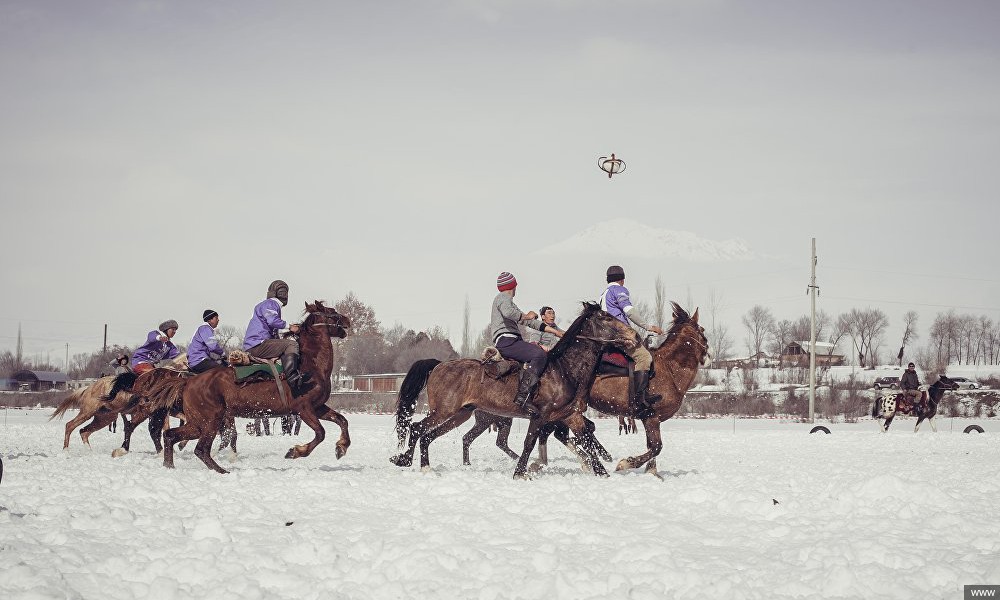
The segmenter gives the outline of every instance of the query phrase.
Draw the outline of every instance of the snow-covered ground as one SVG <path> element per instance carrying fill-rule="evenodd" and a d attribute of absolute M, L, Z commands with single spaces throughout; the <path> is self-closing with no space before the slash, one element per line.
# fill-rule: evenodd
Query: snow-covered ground
<path fill-rule="evenodd" d="M 187 450 L 178 455 L 176 471 L 164 470 L 146 435 L 137 438 L 132 455 L 111 459 L 121 434 L 95 433 L 92 452 L 82 448 L 75 434 L 68 452 L 61 451 L 63 421 L 46 422 L 48 411 L 0 410 L 0 448 L 5 468 L 0 489 L 0 599 L 90 598 L 239 598 L 474 598 L 960 598 L 965 584 L 1000 584 L 1000 444 L 1000 422 L 979 420 L 986 434 L 961 434 L 967 421 L 940 420 L 938 433 L 912 433 L 913 419 L 897 419 L 888 435 L 877 434 L 873 421 L 830 425 L 833 435 L 807 434 L 811 425 L 770 420 L 681 420 L 668 422 L 659 468 L 664 481 L 636 472 L 600 479 L 584 473 L 563 449 L 550 445 L 551 466 L 529 482 L 511 480 L 513 464 L 484 436 L 472 447 L 472 467 L 461 466 L 461 435 L 454 431 L 431 446 L 432 473 L 394 467 L 386 459 L 396 451 L 389 416 L 349 415 L 353 444 L 344 460 L 336 461 L 332 436 L 309 459 L 283 460 L 289 437 L 240 437 L 241 456 L 226 476 L 209 471 Z M 617 435 L 617 421 L 599 420 L 598 434 L 617 459 L 640 450 L 642 437 Z M 521 421 L 511 438 L 516 449 L 525 428 Z"/>

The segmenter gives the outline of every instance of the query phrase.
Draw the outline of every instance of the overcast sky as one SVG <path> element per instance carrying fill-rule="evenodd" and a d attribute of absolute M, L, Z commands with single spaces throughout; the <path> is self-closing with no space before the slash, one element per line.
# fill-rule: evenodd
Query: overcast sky
<path fill-rule="evenodd" d="M 20 322 L 26 353 L 50 353 L 53 361 L 100 347 L 104 323 L 109 323 L 109 343 L 136 344 L 163 319 L 178 319 L 185 344 L 208 306 L 221 312 L 222 321 L 242 328 L 273 278 L 290 283 L 292 318 L 307 299 L 338 300 L 352 289 L 387 326 L 447 327 L 457 344 L 467 295 L 476 330 L 485 325 L 498 271 L 512 270 L 521 283 L 517 299 L 525 310 L 551 303 L 567 321 L 603 287 L 607 264 L 625 265 L 633 295 L 651 300 L 656 275 L 662 275 L 672 299 L 703 305 L 712 291 L 722 296 L 732 335 L 742 340 L 739 316 L 760 302 L 785 319 L 808 313 L 809 238 L 818 239 L 820 307 L 834 315 L 853 306 L 882 308 L 896 327 L 906 309 L 919 310 L 923 339 L 935 313 L 949 309 L 1000 318 L 1000 277 L 996 270 L 1000 136 L 1000 3 L 953 1 L 642 1 L 168 2 L 49 2 L 4 0 L 0 5 L 0 181 L 4 231 L 0 239 L 0 348 L 14 348 Z M 759 257 L 749 262 L 698 262 L 633 256 L 627 236 L 585 255 L 551 255 L 539 251 L 600 223 L 620 217 L 717 241 L 740 239 Z M 627 160 L 627 172 L 609 181 L 596 167 L 597 157 L 613 152 Z"/>

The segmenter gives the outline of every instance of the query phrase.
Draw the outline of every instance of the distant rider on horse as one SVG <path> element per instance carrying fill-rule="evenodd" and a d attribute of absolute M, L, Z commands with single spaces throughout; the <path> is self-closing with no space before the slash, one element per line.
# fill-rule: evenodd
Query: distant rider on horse
<path fill-rule="evenodd" d="M 521 371 L 515 403 L 533 419 L 541 413 L 540 409 L 530 401 L 533 393 L 539 384 L 541 373 L 547 362 L 547 352 L 539 346 L 524 341 L 521 337 L 518 324 L 557 336 L 562 338 L 563 332 L 538 320 L 538 315 L 532 311 L 524 313 L 514 304 L 513 299 L 516 293 L 517 280 L 510 272 L 501 272 L 497 280 L 498 294 L 493 301 L 490 326 L 491 338 L 498 351 L 504 358 L 523 362 L 524 366 Z"/>
<path fill-rule="evenodd" d="M 607 269 L 606 276 L 608 285 L 600 299 L 600 306 L 611 315 L 627 325 L 633 325 L 659 335 L 663 334 L 662 329 L 655 325 L 642 323 L 630 300 L 629 290 L 624 287 L 625 274 L 622 266 L 612 265 Z M 660 395 L 647 395 L 652 360 L 651 353 L 642 345 L 638 345 L 628 354 L 634 362 L 632 385 L 633 395 L 630 400 L 634 414 L 647 412 L 649 408 L 662 398 Z"/>
<path fill-rule="evenodd" d="M 921 400 L 922 393 L 919 387 L 919 380 L 916 372 L 914 363 L 910 362 L 900 379 L 900 384 L 901 392 L 904 397 L 912 400 L 913 409 L 915 416 L 921 416 L 922 411 Z"/>
<path fill-rule="evenodd" d="M 131 360 L 131 370 L 138 375 L 154 369 L 159 361 L 172 359 L 181 354 L 171 340 L 179 327 L 175 320 L 167 320 L 159 325 L 158 330 L 151 331 L 147 336 L 146 343 L 136 349 Z"/>
<path fill-rule="evenodd" d="M 219 323 L 219 316 L 217 312 L 211 309 L 206 309 L 203 313 L 204 324 L 197 329 L 188 347 L 188 354 L 189 370 L 196 373 L 201 373 L 213 368 L 223 366 L 222 361 L 225 355 L 225 350 L 219 343 L 215 335 L 215 330 Z"/>
<path fill-rule="evenodd" d="M 298 371 L 300 350 L 296 338 L 279 338 L 279 330 L 286 328 L 293 334 L 299 333 L 299 325 L 295 324 L 289 326 L 281 317 L 281 307 L 288 304 L 288 286 L 284 281 L 276 280 L 269 285 L 266 299 L 257 304 L 246 331 L 243 347 L 251 356 L 264 359 L 280 358 L 287 383 L 296 397 L 306 390 L 302 387 L 307 383 L 308 375 Z"/>

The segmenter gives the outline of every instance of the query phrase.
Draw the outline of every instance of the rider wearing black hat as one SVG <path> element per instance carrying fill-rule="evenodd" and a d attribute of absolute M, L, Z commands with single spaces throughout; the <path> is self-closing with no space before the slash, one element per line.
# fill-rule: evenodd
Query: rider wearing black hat
<path fill-rule="evenodd" d="M 222 361 L 225 355 L 225 350 L 218 341 L 215 335 L 215 330 L 219 322 L 219 316 L 217 312 L 211 309 L 206 309 L 203 313 L 204 324 L 200 326 L 193 336 L 188 348 L 189 370 L 200 373 L 216 367 L 223 366 Z"/>

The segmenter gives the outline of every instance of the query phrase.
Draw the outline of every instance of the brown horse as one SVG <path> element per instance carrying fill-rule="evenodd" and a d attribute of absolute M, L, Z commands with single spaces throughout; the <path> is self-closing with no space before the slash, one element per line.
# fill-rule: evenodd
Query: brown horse
<path fill-rule="evenodd" d="M 391 462 L 399 466 L 411 466 L 416 443 L 420 443 L 421 469 L 429 469 L 428 447 L 433 440 L 465 422 L 477 408 L 495 415 L 524 418 L 528 415 L 514 403 L 518 377 L 510 376 L 498 381 L 484 376 L 482 363 L 471 359 L 460 359 L 437 364 L 432 360 L 419 361 L 412 367 L 400 390 L 396 415 L 397 436 L 402 440 L 409 428 L 409 445 L 406 451 L 391 458 Z M 514 478 L 525 478 L 527 462 L 543 426 L 553 421 L 564 421 L 580 440 L 590 440 L 582 413 L 585 408 L 585 393 L 593 381 L 600 353 L 605 347 L 634 348 L 639 341 L 634 331 L 600 309 L 596 303 L 584 303 L 583 311 L 548 355 L 548 364 L 542 375 L 534 401 L 542 408 L 541 414 L 531 420 L 525 439 L 523 451 L 515 468 Z M 410 427 L 417 396 L 425 384 L 427 388 L 429 416 Z M 596 475 L 607 474 L 594 452 L 593 446 L 589 444 L 585 450 Z"/>
<path fill-rule="evenodd" d="M 330 395 L 332 366 L 332 337 L 346 338 L 349 319 L 332 308 L 317 302 L 305 305 L 307 316 L 300 328 L 301 372 L 310 374 L 313 386 L 296 398 L 284 381 L 268 380 L 241 385 L 236 383 L 233 368 L 214 368 L 190 380 L 185 384 L 182 394 L 182 408 L 187 420 L 181 427 L 168 429 L 164 434 L 164 467 L 173 468 L 173 444 L 182 440 L 199 439 L 194 453 L 210 468 L 221 473 L 228 473 L 212 459 L 210 452 L 213 441 L 227 418 L 236 416 L 248 418 L 298 413 L 306 425 L 313 429 L 315 436 L 307 445 L 292 446 L 285 458 L 308 456 L 326 437 L 320 419 L 336 422 L 341 427 L 341 436 L 337 443 L 336 455 L 339 460 L 345 453 L 350 444 L 347 419 L 326 405 Z M 283 386 L 287 403 L 279 393 L 278 385 Z"/>
<path fill-rule="evenodd" d="M 646 472 L 657 476 L 656 459 L 662 449 L 660 424 L 673 416 L 679 409 L 685 394 L 692 384 L 699 368 L 706 365 L 710 357 L 708 341 L 704 334 L 704 328 L 698 324 L 698 309 L 692 317 L 676 303 L 672 302 L 674 322 L 658 346 L 652 349 L 655 377 L 650 380 L 649 394 L 658 394 L 663 396 L 650 410 L 640 414 L 633 413 L 629 404 L 629 377 L 598 375 L 590 388 L 588 404 L 602 413 L 641 420 L 646 433 L 647 452 L 638 456 L 625 458 L 618 463 L 616 470 L 632 469 L 647 465 Z M 544 438 L 540 444 L 540 456 L 545 445 Z"/>

